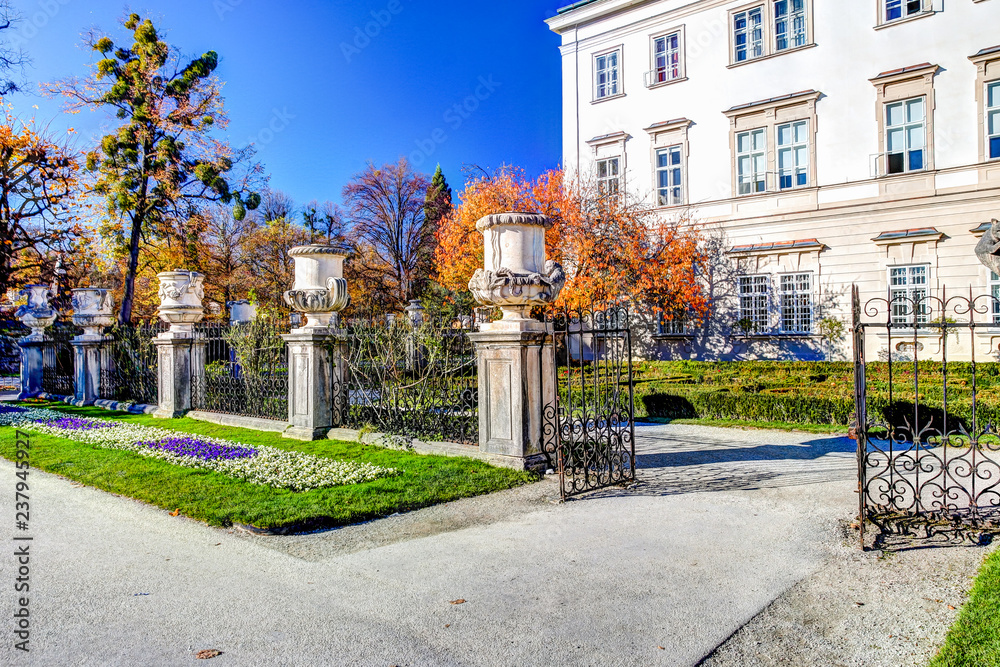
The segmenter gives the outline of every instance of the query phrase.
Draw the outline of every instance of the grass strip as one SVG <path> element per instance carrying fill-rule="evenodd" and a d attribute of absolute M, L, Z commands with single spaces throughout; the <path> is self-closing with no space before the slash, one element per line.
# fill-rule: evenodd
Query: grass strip
<path fill-rule="evenodd" d="M 961 611 L 956 621 L 949 631 L 944 645 L 939 653 L 931 663 L 930 667 L 1000 667 L 1000 551 L 995 551 L 985 562 L 975 582 L 968 601 Z"/>

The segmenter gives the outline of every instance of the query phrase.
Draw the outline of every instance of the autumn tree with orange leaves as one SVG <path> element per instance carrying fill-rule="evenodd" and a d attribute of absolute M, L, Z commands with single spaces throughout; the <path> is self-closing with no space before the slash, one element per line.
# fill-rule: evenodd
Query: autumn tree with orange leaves
<path fill-rule="evenodd" d="M 557 307 L 584 308 L 602 304 L 630 302 L 670 317 L 701 318 L 709 306 L 698 270 L 705 260 L 700 232 L 686 220 L 668 220 L 649 206 L 623 195 L 604 196 L 593 184 L 568 182 L 562 170 L 548 171 L 535 180 L 527 179 L 521 170 L 508 168 L 468 183 L 455 210 L 441 224 L 437 237 L 437 280 L 450 291 L 464 291 L 474 271 L 483 266 L 483 238 L 474 225 L 484 215 L 508 211 L 542 212 L 554 223 L 546 235 L 547 256 L 561 263 L 568 277 L 557 303 Z"/>

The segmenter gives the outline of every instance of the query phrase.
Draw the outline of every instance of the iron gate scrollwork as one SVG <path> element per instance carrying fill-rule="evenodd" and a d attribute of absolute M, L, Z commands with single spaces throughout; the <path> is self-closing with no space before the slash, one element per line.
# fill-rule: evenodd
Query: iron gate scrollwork
<path fill-rule="evenodd" d="M 1000 528 L 1000 440 L 997 429 L 1000 418 L 1000 364 L 996 363 L 997 348 L 988 332 L 1000 324 L 1000 302 L 994 296 L 949 296 L 943 288 L 938 296 L 928 295 L 926 290 L 895 291 L 886 298 L 871 299 L 862 306 L 856 285 L 852 292 L 856 414 L 852 431 L 857 443 L 861 545 L 865 546 L 865 525 L 869 522 L 878 529 L 875 546 L 917 541 L 988 541 Z M 869 351 L 875 351 L 878 360 L 868 359 Z"/>
<path fill-rule="evenodd" d="M 631 338 L 628 309 L 622 305 L 597 309 L 554 312 L 547 317 L 550 352 L 554 358 L 553 369 L 543 381 L 554 382 L 554 401 L 545 407 L 543 418 L 543 450 L 551 467 L 559 471 L 562 499 L 601 488 L 635 481 L 634 409 Z"/>

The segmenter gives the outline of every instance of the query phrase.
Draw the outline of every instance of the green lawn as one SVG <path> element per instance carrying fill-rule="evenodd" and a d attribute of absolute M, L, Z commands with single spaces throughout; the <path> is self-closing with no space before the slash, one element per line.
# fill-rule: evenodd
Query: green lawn
<path fill-rule="evenodd" d="M 36 433 L 31 434 L 31 467 L 51 472 L 106 491 L 134 498 L 218 526 L 241 524 L 264 528 L 291 528 L 296 530 L 344 525 L 527 484 L 537 478 L 531 473 L 494 467 L 472 459 L 423 455 L 334 440 L 305 442 L 283 439 L 280 435 L 217 425 L 186 418 L 166 420 L 93 408 L 77 408 L 61 404 L 32 404 L 32 407 L 45 407 L 83 416 L 102 417 L 195 434 L 210 435 L 252 445 L 264 445 L 316 455 L 368 463 L 397 469 L 401 474 L 366 483 L 299 492 L 256 485 L 208 471 L 187 468 L 117 450 L 101 449 L 91 445 Z M 0 456 L 14 460 L 15 432 L 13 427 L 0 427 Z"/>
<path fill-rule="evenodd" d="M 929 667 L 1000 667 L 1000 551 L 996 551 L 986 561 L 976 580 L 969 599 L 947 636 L 945 644 Z"/>
<path fill-rule="evenodd" d="M 708 426 L 723 428 L 763 429 L 789 431 L 794 431 L 823 434 L 847 434 L 848 428 L 842 425 L 828 424 L 809 424 L 789 422 L 765 421 L 748 421 L 735 419 L 685 418 L 670 419 L 670 418 L 648 417 L 638 419 L 643 422 Z"/>

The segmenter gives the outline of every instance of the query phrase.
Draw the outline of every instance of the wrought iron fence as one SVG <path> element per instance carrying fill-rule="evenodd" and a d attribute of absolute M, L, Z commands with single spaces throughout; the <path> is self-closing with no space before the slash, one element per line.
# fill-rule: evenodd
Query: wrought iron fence
<path fill-rule="evenodd" d="M 74 352 L 70 340 L 80 332 L 71 322 L 59 320 L 46 330 L 46 335 L 49 339 L 43 349 L 42 391 L 47 393 L 63 396 L 74 394 Z"/>
<path fill-rule="evenodd" d="M 288 374 L 286 345 L 279 335 L 289 330 L 276 318 L 261 313 L 254 321 L 247 323 L 209 322 L 200 324 L 195 328 L 205 343 L 205 376 L 194 375 L 192 383 L 192 402 L 195 409 L 213 412 L 279 420 L 286 420 L 288 416 Z"/>
<path fill-rule="evenodd" d="M 562 498 L 567 498 L 587 491 L 635 480 L 634 413 L 631 342 L 628 309 L 619 305 L 590 310 L 559 311 L 549 314 L 546 319 L 550 331 L 548 343 L 554 362 L 549 381 L 553 383 L 552 400 L 545 406 L 543 424 L 544 451 L 551 466 L 560 472 Z"/>
<path fill-rule="evenodd" d="M 994 316 L 1000 303 L 992 296 L 933 296 L 924 293 L 891 295 L 861 304 L 857 287 L 852 292 L 856 417 L 853 432 L 857 440 L 861 542 L 865 546 L 865 524 L 870 521 L 878 530 L 874 543 L 888 546 L 915 540 L 985 540 L 1000 527 L 1000 367 L 989 354 L 998 352 L 990 332 L 996 330 Z M 875 352 L 878 360 L 868 360 L 868 352 Z M 949 359 L 961 355 L 962 362 Z"/>
<path fill-rule="evenodd" d="M 20 321 L 12 321 L 0 321 L 0 391 L 18 391 L 20 387 L 20 350 L 17 344 L 18 340 L 30 332 Z"/>
<path fill-rule="evenodd" d="M 107 348 L 108 362 L 101 372 L 101 398 L 140 404 L 158 404 L 158 354 L 153 340 L 160 333 L 168 329 L 168 324 L 157 321 L 115 326 L 110 332 L 111 340 Z"/>
<path fill-rule="evenodd" d="M 403 316 L 351 320 L 346 329 L 344 386 L 335 387 L 333 408 L 339 422 L 346 427 L 358 429 L 370 427 L 384 433 L 478 445 L 478 374 L 474 348 L 468 336 L 474 326 L 474 317 L 412 323 Z"/>

